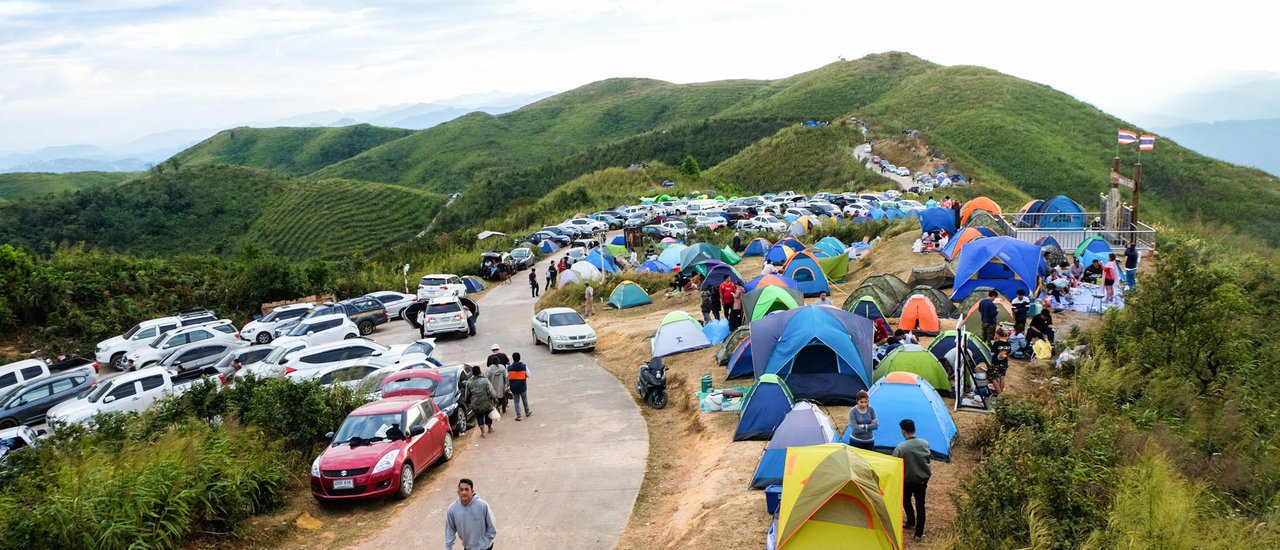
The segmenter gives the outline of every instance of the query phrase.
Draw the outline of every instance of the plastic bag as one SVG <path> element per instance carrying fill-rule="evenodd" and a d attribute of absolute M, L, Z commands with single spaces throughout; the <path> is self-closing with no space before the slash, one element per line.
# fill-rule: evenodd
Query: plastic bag
<path fill-rule="evenodd" d="M 1033 346 L 1036 358 L 1039 359 L 1043 359 L 1047 360 L 1052 358 L 1052 345 L 1047 340 L 1039 339 Z"/>
<path fill-rule="evenodd" d="M 488 415 L 489 419 L 494 422 L 498 422 L 501 418 L 500 414 L 497 409 L 492 409 Z"/>

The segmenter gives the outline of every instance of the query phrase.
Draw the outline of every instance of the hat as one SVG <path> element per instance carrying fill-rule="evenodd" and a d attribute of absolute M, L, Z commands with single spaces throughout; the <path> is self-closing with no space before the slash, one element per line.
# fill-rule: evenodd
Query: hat
<path fill-rule="evenodd" d="M 493 344 L 491 348 L 491 350 L 499 350 L 500 348 L 498 344 Z"/>

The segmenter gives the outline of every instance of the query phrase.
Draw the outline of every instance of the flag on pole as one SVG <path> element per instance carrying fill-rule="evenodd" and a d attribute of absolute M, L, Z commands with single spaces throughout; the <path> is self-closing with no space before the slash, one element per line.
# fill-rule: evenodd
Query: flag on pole
<path fill-rule="evenodd" d="M 1118 130 L 1118 144 L 1124 145 L 1131 144 L 1138 141 L 1138 136 L 1135 132 L 1127 130 Z"/>
<path fill-rule="evenodd" d="M 1139 140 L 1139 151 L 1148 151 L 1153 150 L 1156 136 L 1147 134 L 1143 134 Z"/>

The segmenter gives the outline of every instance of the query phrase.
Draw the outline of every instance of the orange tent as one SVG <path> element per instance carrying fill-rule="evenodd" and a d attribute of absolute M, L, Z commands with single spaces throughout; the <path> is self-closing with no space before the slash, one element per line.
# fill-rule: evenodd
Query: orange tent
<path fill-rule="evenodd" d="M 902 314 L 898 321 L 898 328 L 902 330 L 908 330 L 927 335 L 937 335 L 940 331 L 940 324 L 938 315 L 933 302 L 923 295 L 913 295 L 907 299 L 907 302 L 903 305 Z"/>
<path fill-rule="evenodd" d="M 953 260 L 959 256 L 962 249 L 965 244 L 973 240 L 990 236 L 992 235 L 985 234 L 978 228 L 971 227 L 963 229 L 958 235 L 950 237 L 946 245 L 939 252 L 949 261 Z"/>
<path fill-rule="evenodd" d="M 999 217 L 1002 213 L 1000 206 L 987 197 L 983 196 L 971 200 L 965 203 L 962 208 L 960 220 L 962 225 L 966 223 L 971 215 L 978 210 L 982 210 L 986 211 L 995 217 Z"/>

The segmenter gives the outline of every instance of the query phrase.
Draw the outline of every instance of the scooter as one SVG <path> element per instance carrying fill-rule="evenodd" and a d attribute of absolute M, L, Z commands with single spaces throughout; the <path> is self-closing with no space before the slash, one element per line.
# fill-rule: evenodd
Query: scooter
<path fill-rule="evenodd" d="M 668 402 L 667 390 L 666 369 L 661 358 L 655 357 L 640 366 L 637 381 L 635 387 L 639 396 L 655 409 L 664 409 Z"/>

